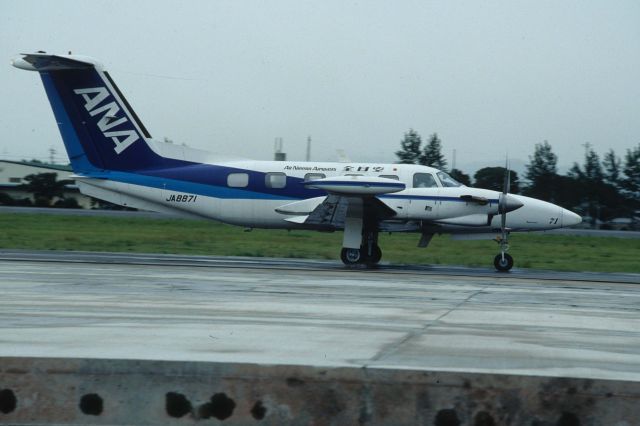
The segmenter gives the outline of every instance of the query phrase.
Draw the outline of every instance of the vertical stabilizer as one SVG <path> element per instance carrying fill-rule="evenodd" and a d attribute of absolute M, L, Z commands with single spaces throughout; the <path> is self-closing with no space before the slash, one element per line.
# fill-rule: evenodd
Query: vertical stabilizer
<path fill-rule="evenodd" d="M 20 58 L 13 61 L 13 65 L 22 69 L 38 71 L 42 80 L 74 171 L 79 172 L 88 172 L 104 170 L 133 171 L 163 167 L 165 160 L 150 149 L 146 141 L 150 136 L 148 132 L 120 91 L 111 77 L 101 64 L 91 58 L 74 55 L 50 55 L 42 53 L 25 54 Z"/>

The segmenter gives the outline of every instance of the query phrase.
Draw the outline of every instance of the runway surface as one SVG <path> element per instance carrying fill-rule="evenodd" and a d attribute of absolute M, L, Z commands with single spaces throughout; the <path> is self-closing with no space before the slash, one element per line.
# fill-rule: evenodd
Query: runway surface
<path fill-rule="evenodd" d="M 3 297 L 0 313 L 0 356 L 71 357 L 232 362 L 326 366 L 346 366 L 455 371 L 610 379 L 640 381 L 640 274 L 596 274 L 523 271 L 501 274 L 482 269 L 384 266 L 375 270 L 345 269 L 336 262 L 290 260 L 92 253 L 0 251 L 0 291 Z"/>

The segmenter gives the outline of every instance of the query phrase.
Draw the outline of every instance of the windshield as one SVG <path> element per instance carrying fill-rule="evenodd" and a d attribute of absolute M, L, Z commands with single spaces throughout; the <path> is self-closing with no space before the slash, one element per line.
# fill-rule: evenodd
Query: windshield
<path fill-rule="evenodd" d="M 437 187 L 436 181 L 433 175 L 429 173 L 415 173 L 413 177 L 413 188 L 433 188 Z"/>
<path fill-rule="evenodd" d="M 458 182 L 446 173 L 444 172 L 438 172 L 437 175 L 440 180 L 443 187 L 458 187 L 463 186 L 462 184 Z"/>

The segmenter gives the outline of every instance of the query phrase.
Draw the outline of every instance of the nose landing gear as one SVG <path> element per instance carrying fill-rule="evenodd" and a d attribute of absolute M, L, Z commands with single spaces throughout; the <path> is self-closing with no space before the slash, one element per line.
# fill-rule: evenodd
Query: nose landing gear
<path fill-rule="evenodd" d="M 513 266 L 513 258 L 506 253 L 509 248 L 508 240 L 509 230 L 507 227 L 506 218 L 507 212 L 513 210 L 510 206 L 510 201 L 512 205 L 516 205 L 515 209 L 522 207 L 522 203 L 516 200 L 515 204 L 509 199 L 510 181 L 511 170 L 509 169 L 508 158 L 506 162 L 503 191 L 499 198 L 498 211 L 501 217 L 501 235 L 497 241 L 500 245 L 500 253 L 494 259 L 494 265 L 497 271 L 506 272 L 510 270 Z"/>
<path fill-rule="evenodd" d="M 510 270 L 513 266 L 514 262 L 512 256 L 504 252 L 497 255 L 494 259 L 494 265 L 496 269 L 501 272 L 506 272 Z"/>
<path fill-rule="evenodd" d="M 506 272 L 510 270 L 513 266 L 514 262 L 513 257 L 506 253 L 509 248 L 509 245 L 507 239 L 507 234 L 505 233 L 503 238 L 498 239 L 498 243 L 500 244 L 500 248 L 501 252 L 494 258 L 494 266 L 496 270 L 502 272 Z"/>

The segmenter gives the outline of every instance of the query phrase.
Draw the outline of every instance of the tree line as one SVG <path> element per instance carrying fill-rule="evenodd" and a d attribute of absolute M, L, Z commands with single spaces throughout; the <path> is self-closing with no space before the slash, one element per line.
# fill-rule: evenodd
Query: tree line
<path fill-rule="evenodd" d="M 526 165 L 525 179 L 521 181 L 517 173 L 510 170 L 511 183 L 510 192 L 517 193 L 551 202 L 574 211 L 590 218 L 594 225 L 597 219 L 604 222 L 617 217 L 630 217 L 637 216 L 640 209 L 640 144 L 636 147 L 628 149 L 621 158 L 611 148 L 601 159 L 590 144 L 585 144 L 585 154 L 582 164 L 575 162 L 567 174 L 559 174 L 557 168 L 557 157 L 548 141 L 544 141 L 535 145 L 533 154 L 528 157 L 529 161 Z M 436 132 L 429 136 L 427 143 L 423 147 L 421 136 L 411 128 L 404 136 L 400 143 L 401 147 L 395 154 L 399 163 L 425 165 L 449 172 L 452 177 L 465 185 L 502 191 L 505 171 L 505 167 L 485 167 L 475 172 L 472 183 L 471 176 L 456 168 L 447 170 L 447 163 L 442 152 L 442 141 Z"/>

